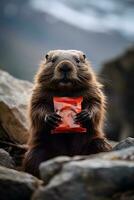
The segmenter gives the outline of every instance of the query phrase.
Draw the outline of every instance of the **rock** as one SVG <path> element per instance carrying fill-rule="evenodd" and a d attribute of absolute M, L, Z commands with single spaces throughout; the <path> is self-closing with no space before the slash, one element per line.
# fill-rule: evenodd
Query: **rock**
<path fill-rule="evenodd" d="M 10 140 L 8 135 L 1 125 L 0 123 L 0 141 L 9 141 Z"/>
<path fill-rule="evenodd" d="M 30 199 L 32 195 L 35 190 L 36 189 L 40 186 L 42 182 L 36 178 L 31 175 L 30 175 L 26 173 L 16 171 L 12 169 L 10 169 L 3 167 L 0 166 L 0 200 L 9 200 L 7 199 L 14 200 L 30 200 Z"/>
<path fill-rule="evenodd" d="M 24 158 L 24 155 L 27 150 L 27 145 L 24 145 L 23 143 L 23 145 L 11 143 L 11 142 L 4 141 L 0 141 L 0 145 L 1 149 L 5 149 L 9 154 L 12 158 L 14 162 L 15 166 L 15 167 L 19 168 L 17 167 L 21 167 L 23 158 Z"/>
<path fill-rule="evenodd" d="M 3 166 L 10 168 L 13 168 L 14 167 L 14 163 L 12 157 L 9 155 L 10 154 L 3 149 L 0 149 L 0 165 Z"/>
<path fill-rule="evenodd" d="M 59 156 L 61 157 L 57 157 L 53 159 L 51 159 L 45 162 L 41 163 L 39 169 L 40 167 L 40 174 L 42 181 L 43 179 L 46 185 L 52 177 L 60 171 L 64 163 L 65 163 L 71 160 L 72 159 L 66 156 Z"/>
<path fill-rule="evenodd" d="M 103 82 L 106 95 L 108 98 L 107 113 L 106 132 L 109 137 L 109 139 L 114 140 L 119 140 L 124 139 L 127 137 L 134 137 L 134 102 L 134 94 L 133 90 L 134 80 L 134 45 L 121 55 L 114 59 L 105 63 L 100 73 L 100 77 L 103 77 Z"/>
<path fill-rule="evenodd" d="M 128 147 L 130 148 L 121 149 L 123 150 L 110 152 L 108 154 L 104 153 L 99 154 L 94 156 L 90 156 L 93 157 L 100 158 L 108 160 L 123 160 L 130 161 L 134 161 L 134 147 Z"/>
<path fill-rule="evenodd" d="M 28 126 L 26 116 L 27 111 L 26 113 L 27 104 L 31 90 L 33 85 L 30 82 L 17 79 L 8 74 L 7 72 L 0 70 L 0 119 L 0 123 L 3 128 L 10 138 L 12 140 L 17 142 L 21 144 L 26 143 L 29 134 L 28 133 Z"/>
<path fill-rule="evenodd" d="M 129 137 L 125 139 L 120 142 L 116 145 L 114 146 L 113 150 L 118 150 L 126 148 L 133 146 L 134 148 L 134 138 Z"/>
<path fill-rule="evenodd" d="M 81 200 L 88 200 L 86 199 L 95 200 L 106 200 L 115 199 L 124 200 L 124 197 L 129 198 L 129 197 L 133 198 L 134 178 L 134 147 L 130 147 L 122 150 L 106 153 L 102 153 L 90 156 L 79 156 L 72 158 L 65 157 L 60 160 L 60 158 L 56 158 L 52 160 L 45 163 L 42 163 L 40 167 L 41 175 L 44 181 L 46 177 L 49 177 L 49 181 L 47 185 L 39 188 L 34 194 L 32 200 L 72 200 L 76 199 Z M 53 172 L 48 170 L 48 167 L 55 170 Z M 49 174 L 53 175 L 50 179 Z M 60 167 L 55 168 L 56 165 Z M 48 171 L 48 176 L 46 175 Z"/>
<path fill-rule="evenodd" d="M 120 193 L 114 196 L 113 199 L 114 200 L 134 200 L 134 191 L 127 191 L 129 192 L 121 193 Z"/>

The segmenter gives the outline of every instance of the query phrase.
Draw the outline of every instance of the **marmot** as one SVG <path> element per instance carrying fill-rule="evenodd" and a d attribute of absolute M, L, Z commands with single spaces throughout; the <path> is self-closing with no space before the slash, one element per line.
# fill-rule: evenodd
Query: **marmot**
<path fill-rule="evenodd" d="M 48 52 L 48 53 L 42 63 L 35 77 L 35 83 L 32 94 L 29 107 L 30 129 L 30 133 L 29 148 L 25 156 L 24 161 L 24 170 L 34 175 L 39 176 L 39 172 L 38 168 L 40 163 L 54 157 L 62 155 L 74 156 L 75 155 L 87 155 L 96 153 L 101 152 L 109 151 L 111 149 L 111 145 L 107 142 L 103 132 L 103 126 L 105 114 L 105 97 L 102 91 L 102 85 L 98 82 L 97 77 L 93 71 L 88 60 L 83 52 L 74 50 L 55 50 Z M 76 97 L 83 96 L 82 109 L 80 113 L 76 114 L 75 121 L 81 123 L 83 127 L 86 127 L 87 131 L 85 134 L 76 133 L 56 134 L 50 134 L 51 130 L 58 126 L 61 121 L 61 117 L 56 113 L 54 111 L 53 98 L 54 96 L 71 97 Z"/>

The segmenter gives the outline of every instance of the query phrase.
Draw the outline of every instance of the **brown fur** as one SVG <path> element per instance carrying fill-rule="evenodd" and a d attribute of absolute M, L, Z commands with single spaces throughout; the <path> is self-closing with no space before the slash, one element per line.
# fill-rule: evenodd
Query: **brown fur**
<path fill-rule="evenodd" d="M 43 61 L 37 74 L 35 77 L 35 83 L 29 107 L 30 131 L 31 136 L 29 142 L 29 149 L 25 157 L 24 161 L 24 165 L 25 171 L 33 174 L 38 176 L 38 167 L 41 162 L 56 156 L 63 155 L 73 156 L 76 155 L 87 155 L 104 151 L 108 151 L 112 148 L 106 141 L 103 131 L 103 127 L 105 114 L 105 97 L 102 91 L 102 86 L 97 80 L 97 78 L 91 67 L 89 62 L 81 51 L 69 50 L 53 50 L 55 51 L 50 51 L 46 57 Z M 83 134 L 79 133 L 58 134 L 54 135 L 50 134 L 50 130 L 48 130 L 45 124 L 44 120 L 45 116 L 49 114 L 54 112 L 53 100 L 53 96 L 68 96 L 72 97 L 83 96 L 82 110 L 86 110 L 90 113 L 91 119 L 84 124 L 87 129 L 87 133 Z M 62 74 L 60 70 L 61 66 L 66 63 L 69 66 L 70 70 L 68 73 L 68 79 L 71 82 L 62 82 Z"/>

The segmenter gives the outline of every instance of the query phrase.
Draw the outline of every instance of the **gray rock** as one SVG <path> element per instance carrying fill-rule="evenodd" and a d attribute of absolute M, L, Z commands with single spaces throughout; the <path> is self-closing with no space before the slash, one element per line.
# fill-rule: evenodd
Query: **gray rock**
<path fill-rule="evenodd" d="M 0 200 L 9 200 L 7 199 L 14 200 L 30 200 L 30 199 L 32 195 L 35 190 L 36 189 L 41 185 L 41 181 L 40 181 L 36 178 L 31 175 L 30 175 L 26 173 L 16 171 L 12 169 L 9 169 L 4 167 L 0 167 Z"/>
<path fill-rule="evenodd" d="M 39 168 L 40 170 L 40 175 L 42 180 L 44 180 L 44 183 L 47 184 L 51 178 L 61 170 L 64 163 L 65 164 L 67 162 L 68 162 L 72 159 L 66 156 L 60 156 L 62 157 L 57 157 L 55 158 L 42 163 L 41 164 Z"/>
<path fill-rule="evenodd" d="M 130 148 L 121 149 L 123 150 L 109 152 L 108 154 L 106 153 L 102 153 L 94 155 L 92 155 L 88 158 L 99 158 L 109 160 L 123 160 L 130 161 L 134 161 L 134 147 L 128 147 Z"/>
<path fill-rule="evenodd" d="M 130 147 L 130 148 L 118 151 L 111 152 L 107 153 L 101 153 L 97 155 L 84 157 L 78 157 L 70 158 L 70 162 L 68 157 L 63 159 L 64 160 L 58 163 L 57 161 L 59 158 L 51 160 L 46 165 L 45 163 L 41 165 L 40 170 L 45 172 L 41 172 L 42 177 L 45 182 L 46 174 L 48 170 L 48 177 L 50 178 L 49 173 L 48 167 L 54 169 L 54 173 L 50 173 L 54 176 L 49 179 L 49 183 L 44 187 L 40 187 L 35 193 L 32 200 L 75 200 L 73 199 L 82 200 L 86 200 L 88 199 L 93 200 L 97 200 L 122 199 L 127 193 L 131 194 L 131 198 L 133 195 L 134 181 L 134 147 Z M 60 166 L 56 172 L 55 168 L 57 162 Z M 133 159 L 130 159 L 132 155 Z"/>
<path fill-rule="evenodd" d="M 125 139 L 120 142 L 116 145 L 114 146 L 113 150 L 119 150 L 133 146 L 134 148 L 134 138 L 129 137 Z"/>
<path fill-rule="evenodd" d="M 10 154 L 3 149 L 0 149 L 0 165 L 3 166 L 10 168 L 13 168 L 14 167 L 14 163 L 12 157 L 9 155 Z"/>
<path fill-rule="evenodd" d="M 13 77 L 6 72 L 1 70 L 0 71 L 0 122 L 2 127 L 12 140 L 14 140 L 22 144 L 26 142 L 28 137 L 28 126 L 26 116 L 26 110 L 29 97 L 33 85 L 29 82 L 20 80 Z"/>

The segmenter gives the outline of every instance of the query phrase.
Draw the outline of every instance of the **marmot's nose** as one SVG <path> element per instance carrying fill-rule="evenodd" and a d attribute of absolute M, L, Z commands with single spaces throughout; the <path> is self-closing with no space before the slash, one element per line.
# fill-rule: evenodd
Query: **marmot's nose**
<path fill-rule="evenodd" d="M 62 63 L 59 68 L 60 71 L 64 73 L 67 73 L 71 71 L 72 69 L 72 68 L 71 64 L 67 63 Z"/>

